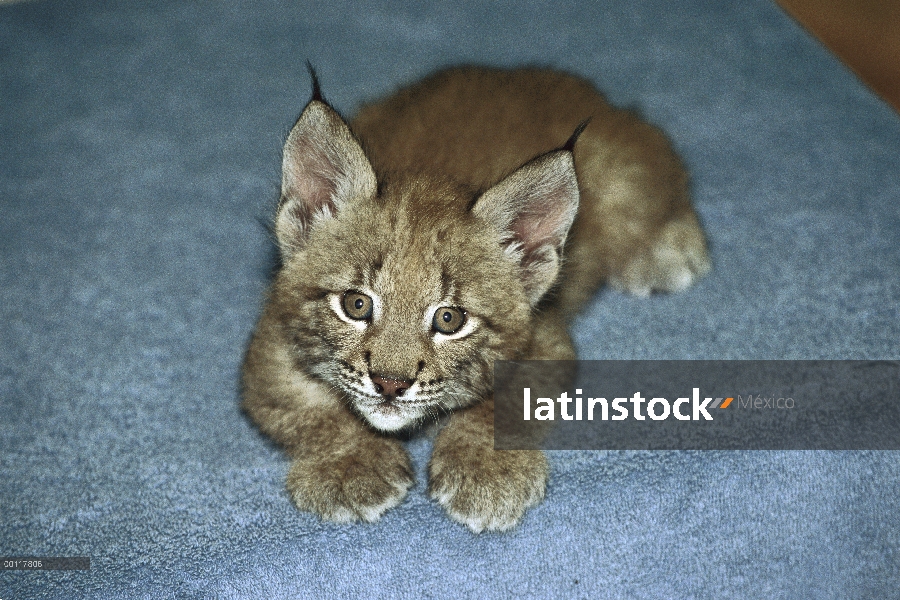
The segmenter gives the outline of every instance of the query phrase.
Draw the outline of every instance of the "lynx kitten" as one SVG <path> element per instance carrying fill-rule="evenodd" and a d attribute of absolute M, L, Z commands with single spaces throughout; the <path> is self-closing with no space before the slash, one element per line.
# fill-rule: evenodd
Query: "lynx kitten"
<path fill-rule="evenodd" d="M 297 506 L 333 521 L 374 520 L 401 502 L 414 480 L 408 454 L 396 434 L 450 415 L 435 440 L 429 468 L 429 493 L 452 518 L 475 531 L 509 529 L 544 496 L 549 467 L 542 452 L 493 450 L 492 364 L 497 359 L 574 359 L 565 320 L 604 282 L 637 295 L 684 289 L 710 269 L 704 237 L 689 201 L 686 173 L 661 133 L 629 113 L 612 108 L 588 83 L 553 71 L 460 68 L 441 72 L 361 111 L 349 125 L 325 102 L 314 79 L 314 95 L 290 133 L 284 147 L 281 197 L 274 223 L 282 260 L 246 356 L 243 372 L 244 408 L 264 432 L 285 447 L 292 460 L 286 485 Z"/>

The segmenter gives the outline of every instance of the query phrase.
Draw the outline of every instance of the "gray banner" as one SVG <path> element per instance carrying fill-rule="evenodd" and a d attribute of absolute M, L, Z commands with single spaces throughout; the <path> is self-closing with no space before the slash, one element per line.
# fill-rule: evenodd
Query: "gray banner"
<path fill-rule="evenodd" d="M 90 557 L 0 557 L 0 569 L 5 571 L 12 570 L 90 570 Z"/>
<path fill-rule="evenodd" d="M 900 361 L 498 361 L 495 365 L 495 449 L 773 449 L 900 450 Z"/>

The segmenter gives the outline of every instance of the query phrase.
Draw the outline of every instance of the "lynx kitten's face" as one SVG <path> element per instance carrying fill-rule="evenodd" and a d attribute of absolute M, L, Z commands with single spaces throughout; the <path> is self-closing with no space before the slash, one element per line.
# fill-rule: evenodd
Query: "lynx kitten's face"
<path fill-rule="evenodd" d="M 274 226 L 285 263 L 270 297 L 293 345 L 293 359 L 300 370 L 330 385 L 362 417 L 379 430 L 394 431 L 490 396 L 493 361 L 517 356 L 530 337 L 530 312 L 558 275 L 562 247 L 577 210 L 578 192 L 571 150 L 557 151 L 538 157 L 481 194 L 437 178 L 382 172 L 378 181 L 370 162 L 342 119 L 324 102 L 312 101 L 285 143 L 282 198 Z"/>
<path fill-rule="evenodd" d="M 531 313 L 528 297 L 516 273 L 516 258 L 502 248 L 499 237 L 489 224 L 464 210 L 466 203 L 453 188 L 433 184 L 411 188 L 387 186 L 378 198 L 360 198 L 354 208 L 314 224 L 307 245 L 289 259 L 281 285 L 291 290 L 294 336 L 298 360 L 305 360 L 307 370 L 328 382 L 345 397 L 353 409 L 374 427 L 388 431 L 400 429 L 482 398 L 490 391 L 493 362 L 519 347 Z"/>
<path fill-rule="evenodd" d="M 578 207 L 578 188 L 571 151 L 554 151 L 533 160 L 481 194 L 435 178 L 381 173 L 379 182 L 367 157 L 339 115 L 324 102 L 312 101 L 286 141 L 282 173 L 282 197 L 274 225 L 285 264 L 276 281 L 271 298 L 290 337 L 298 368 L 333 387 L 361 417 L 380 430 L 395 431 L 490 396 L 493 361 L 517 356 L 530 337 L 530 312 L 558 275 L 562 246 Z"/>

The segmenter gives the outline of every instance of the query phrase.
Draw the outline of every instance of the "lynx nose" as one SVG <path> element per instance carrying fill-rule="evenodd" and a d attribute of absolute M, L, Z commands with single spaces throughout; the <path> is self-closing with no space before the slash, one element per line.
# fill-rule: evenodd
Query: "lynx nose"
<path fill-rule="evenodd" d="M 405 380 L 371 374 L 370 377 L 379 393 L 388 398 L 392 398 L 402 396 L 405 391 L 411 386 L 412 382 Z"/>

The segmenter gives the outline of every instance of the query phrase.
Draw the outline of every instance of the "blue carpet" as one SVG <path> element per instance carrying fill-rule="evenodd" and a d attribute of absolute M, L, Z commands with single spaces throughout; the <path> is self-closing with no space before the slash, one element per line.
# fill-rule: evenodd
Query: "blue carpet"
<path fill-rule="evenodd" d="M 328 98 L 345 113 L 438 67 L 466 62 L 552 65 L 586 76 L 619 105 L 634 107 L 669 133 L 691 169 L 695 202 L 709 234 L 715 270 L 688 293 L 639 299 L 603 290 L 572 326 L 582 358 L 749 359 L 900 359 L 900 119 L 778 8 L 766 1 L 452 2 L 431 5 L 406 1 L 374 3 L 47 0 L 0 7 L 0 556 L 91 556 L 91 571 L 0 572 L 0 598 L 511 598 L 900 598 L 900 453 L 885 452 L 554 452 L 547 499 L 511 533 L 475 535 L 450 521 L 424 493 L 429 439 L 409 442 L 419 481 L 406 500 L 375 525 L 332 526 L 293 508 L 283 487 L 288 460 L 238 412 L 238 369 L 273 264 L 273 245 L 257 219 L 269 219 L 277 197 L 281 142 L 310 95 L 305 60 L 315 63 Z"/>

